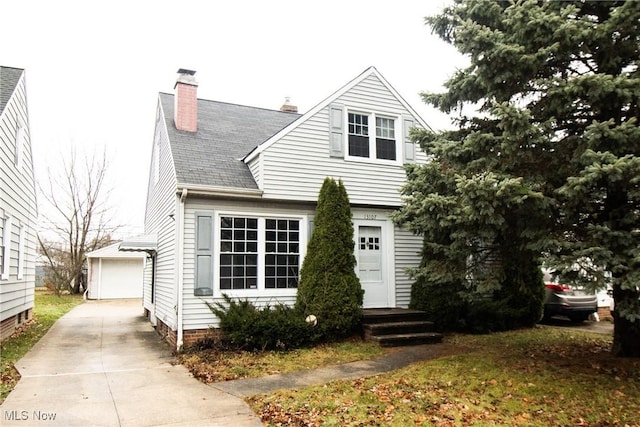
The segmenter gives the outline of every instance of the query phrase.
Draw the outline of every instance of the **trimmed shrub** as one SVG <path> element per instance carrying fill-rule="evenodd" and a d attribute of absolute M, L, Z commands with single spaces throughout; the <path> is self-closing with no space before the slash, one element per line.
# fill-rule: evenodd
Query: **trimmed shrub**
<path fill-rule="evenodd" d="M 354 253 L 354 234 L 351 209 L 347 192 L 341 181 L 337 182 L 331 178 L 326 178 L 320 191 L 316 211 L 314 229 L 307 248 L 307 252 L 301 270 L 296 302 L 296 308 L 305 315 L 315 315 L 318 320 L 317 330 L 322 339 L 328 341 L 336 340 L 352 334 L 359 324 L 361 317 L 364 292 L 355 271 L 356 260 Z"/>
<path fill-rule="evenodd" d="M 303 347 L 312 343 L 318 337 L 313 326 L 305 322 L 305 317 L 295 308 L 280 304 L 259 308 L 246 300 L 233 300 L 228 295 L 223 295 L 225 303 L 218 302 L 214 304 L 206 303 L 209 308 L 220 320 L 220 327 L 223 332 L 221 339 L 222 345 L 229 348 L 253 351 L 276 350 L 286 350 Z"/>

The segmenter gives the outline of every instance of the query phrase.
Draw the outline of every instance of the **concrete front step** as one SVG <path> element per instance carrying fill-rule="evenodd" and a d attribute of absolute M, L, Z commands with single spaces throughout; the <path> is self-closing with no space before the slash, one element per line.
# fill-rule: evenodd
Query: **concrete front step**
<path fill-rule="evenodd" d="M 401 308 L 384 308 L 380 309 L 364 309 L 361 323 L 364 340 L 375 341 L 386 347 L 407 345 L 411 345 L 442 342 L 442 335 L 434 332 L 434 326 L 433 322 L 428 321 L 426 313 L 421 311 Z"/>
<path fill-rule="evenodd" d="M 362 323 L 365 324 L 385 323 L 407 321 L 426 321 L 428 320 L 425 312 L 417 310 L 392 308 L 386 309 L 367 309 L 363 310 Z"/>
<path fill-rule="evenodd" d="M 434 332 L 434 326 L 433 322 L 427 321 L 401 321 L 399 322 L 389 322 L 381 323 L 363 324 L 365 339 L 371 336 L 413 333 Z"/>
<path fill-rule="evenodd" d="M 428 344 L 438 343 L 442 342 L 443 336 L 442 334 L 433 332 L 424 332 L 424 333 L 396 334 L 372 336 L 368 339 L 378 342 L 382 347 L 389 347 L 409 345 Z"/>

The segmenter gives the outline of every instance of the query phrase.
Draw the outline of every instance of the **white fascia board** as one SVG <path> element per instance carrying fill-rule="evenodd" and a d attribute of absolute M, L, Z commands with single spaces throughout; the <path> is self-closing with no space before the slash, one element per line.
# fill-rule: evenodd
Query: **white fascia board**
<path fill-rule="evenodd" d="M 177 181 L 177 174 L 175 168 L 175 164 L 169 134 L 167 127 L 167 123 L 165 113 L 161 103 L 160 93 L 158 96 L 158 103 L 160 111 L 161 116 L 160 118 L 162 123 L 162 127 L 168 143 L 168 150 L 170 158 L 170 163 L 172 170 L 173 174 L 173 178 Z M 155 141 L 155 133 L 154 135 L 154 143 Z M 151 172 L 151 166 L 150 168 L 150 174 Z"/>

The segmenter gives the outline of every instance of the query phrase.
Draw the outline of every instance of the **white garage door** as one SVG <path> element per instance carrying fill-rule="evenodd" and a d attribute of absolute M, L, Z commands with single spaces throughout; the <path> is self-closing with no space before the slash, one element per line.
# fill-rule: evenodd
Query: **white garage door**
<path fill-rule="evenodd" d="M 100 299 L 127 298 L 142 298 L 143 276 L 143 271 L 142 260 L 117 260 L 103 259 L 101 272 Z"/>

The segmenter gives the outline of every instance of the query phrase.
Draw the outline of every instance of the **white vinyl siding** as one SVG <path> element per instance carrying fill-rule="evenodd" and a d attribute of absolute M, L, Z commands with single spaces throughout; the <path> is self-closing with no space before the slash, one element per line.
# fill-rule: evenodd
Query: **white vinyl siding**
<path fill-rule="evenodd" d="M 405 308 L 409 306 L 410 300 L 411 288 L 413 281 L 406 273 L 406 268 L 417 268 L 421 261 L 422 237 L 415 235 L 411 232 L 401 228 L 395 227 L 395 258 L 396 262 L 395 266 L 396 286 L 396 306 Z"/>
<path fill-rule="evenodd" d="M 258 160 L 261 158 L 258 155 L 253 161 L 248 164 L 248 166 L 256 183 L 258 187 L 258 188 L 262 189 L 262 183 L 263 179 L 261 165 L 262 167 L 262 162 Z"/>
<path fill-rule="evenodd" d="M 342 179 L 348 192 L 352 204 L 399 207 L 401 203 L 399 190 L 405 181 L 406 175 L 402 166 L 396 162 L 378 163 L 351 161 L 332 156 L 340 150 L 330 144 L 332 136 L 329 123 L 332 106 L 344 106 L 343 115 L 348 111 L 357 111 L 374 112 L 384 117 L 395 118 L 396 127 L 395 134 L 399 155 L 402 156 L 406 148 L 400 139 L 405 133 L 404 129 L 405 123 L 416 123 L 405 118 L 411 116 L 401 103 L 376 76 L 371 75 L 339 97 L 328 106 L 309 118 L 261 153 L 253 162 L 261 161 L 262 179 L 261 188 L 266 199 L 315 201 L 325 177 L 329 176 Z M 426 155 L 419 149 L 416 153 L 416 162 L 426 162 Z M 375 131 L 375 122 L 373 125 L 371 131 Z M 346 138 L 346 130 L 342 138 Z"/>
<path fill-rule="evenodd" d="M 171 328 L 175 330 L 177 326 L 176 304 L 177 280 L 176 255 L 177 251 L 176 232 L 175 228 L 177 211 L 179 201 L 176 195 L 176 188 L 177 184 L 173 160 L 166 131 L 164 116 L 159 101 L 155 133 L 153 158 L 157 158 L 158 178 L 157 183 L 153 170 L 149 177 L 145 218 L 145 234 L 156 233 L 158 240 L 155 282 L 155 300 L 151 303 L 151 262 L 147 263 L 148 267 L 145 275 L 143 305 L 156 317 Z"/>
<path fill-rule="evenodd" d="M 24 275 L 25 249 L 25 229 L 23 225 L 19 229 L 18 252 L 17 280 L 22 280 Z"/>
<path fill-rule="evenodd" d="M 19 314 L 33 307 L 35 279 L 36 235 L 35 227 L 37 214 L 34 178 L 27 104 L 27 96 L 24 74 L 23 72 L 4 109 L 0 113 L 0 218 L 12 218 L 6 223 L 0 219 L 2 245 L 7 247 L 0 274 L 4 277 L 0 282 L 0 321 Z"/>

